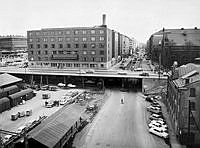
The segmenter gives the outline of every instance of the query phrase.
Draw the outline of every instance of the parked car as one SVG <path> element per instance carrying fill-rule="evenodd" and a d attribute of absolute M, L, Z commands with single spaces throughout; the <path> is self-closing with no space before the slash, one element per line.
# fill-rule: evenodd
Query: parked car
<path fill-rule="evenodd" d="M 165 139 L 169 138 L 169 134 L 166 132 L 158 128 L 152 127 L 154 128 L 149 128 L 149 132 L 155 135 Z"/>
<path fill-rule="evenodd" d="M 52 108 L 54 106 L 54 102 L 52 100 L 50 101 L 45 101 L 45 107 L 50 108 Z"/>
<path fill-rule="evenodd" d="M 43 90 L 48 90 L 49 89 L 49 85 L 45 85 L 41 87 L 41 90 L 45 91 Z"/>
<path fill-rule="evenodd" d="M 46 93 L 44 94 L 42 94 L 42 98 L 45 99 L 49 99 L 50 98 L 50 94 Z"/>
<path fill-rule="evenodd" d="M 142 76 L 149 76 L 149 73 L 148 73 L 147 73 L 144 72 L 138 75 Z"/>
<path fill-rule="evenodd" d="M 157 107 L 150 105 L 152 106 L 148 106 L 147 109 L 148 110 L 161 110 L 161 107 Z"/>
<path fill-rule="evenodd" d="M 116 74 L 123 75 L 127 75 L 127 72 L 125 71 L 120 71 Z"/>
<path fill-rule="evenodd" d="M 16 114 L 12 114 L 11 116 L 11 120 L 14 121 L 18 119 L 19 115 L 17 112 Z"/>
<path fill-rule="evenodd" d="M 167 131 L 167 125 L 165 124 L 161 124 L 157 122 L 151 122 L 148 124 L 149 128 L 156 127 L 162 129 L 163 131 Z"/>
<path fill-rule="evenodd" d="M 17 133 L 21 133 L 26 127 L 27 126 L 22 126 L 18 128 L 16 132 Z"/>
<path fill-rule="evenodd" d="M 151 120 L 150 124 L 151 123 L 158 123 L 162 125 L 162 126 L 167 128 L 168 127 L 165 121 L 163 120 Z"/>
<path fill-rule="evenodd" d="M 25 112 L 26 111 L 20 111 L 22 112 L 18 112 L 19 116 L 19 118 L 24 117 L 26 115 Z"/>
<path fill-rule="evenodd" d="M 65 87 L 67 85 L 63 83 L 58 83 L 58 87 Z"/>
<path fill-rule="evenodd" d="M 92 74 L 96 71 L 93 69 L 88 69 L 86 72 L 87 73 Z"/>
<path fill-rule="evenodd" d="M 160 114 L 154 114 L 154 113 L 150 115 L 150 117 L 157 118 L 162 118 L 164 117 Z"/>
<path fill-rule="evenodd" d="M 32 110 L 27 110 L 26 112 L 26 116 L 31 116 L 32 114 Z"/>
<path fill-rule="evenodd" d="M 52 91 L 56 91 L 57 89 L 57 87 L 55 86 L 49 86 L 49 90 Z"/>
<path fill-rule="evenodd" d="M 154 100 L 154 98 L 150 96 L 148 96 L 144 99 L 149 102 L 153 102 Z"/>
<path fill-rule="evenodd" d="M 8 141 L 9 141 L 12 136 L 13 135 L 5 135 L 3 141 L 4 143 Z"/>
<path fill-rule="evenodd" d="M 148 109 L 147 107 L 147 111 L 157 114 L 162 114 L 162 113 L 161 109 Z"/>

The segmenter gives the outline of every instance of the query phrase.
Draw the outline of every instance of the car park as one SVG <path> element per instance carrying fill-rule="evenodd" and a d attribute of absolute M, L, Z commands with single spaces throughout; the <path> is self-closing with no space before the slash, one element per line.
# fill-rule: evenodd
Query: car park
<path fill-rule="evenodd" d="M 167 131 L 167 125 L 166 124 L 162 124 L 153 120 L 153 123 L 152 121 L 148 124 L 149 128 L 154 127 L 156 127 L 162 129 L 163 131 Z"/>
<path fill-rule="evenodd" d="M 149 128 L 149 132 L 155 135 L 165 139 L 169 138 L 169 134 L 166 132 L 158 128 L 154 127 L 153 128 Z"/>

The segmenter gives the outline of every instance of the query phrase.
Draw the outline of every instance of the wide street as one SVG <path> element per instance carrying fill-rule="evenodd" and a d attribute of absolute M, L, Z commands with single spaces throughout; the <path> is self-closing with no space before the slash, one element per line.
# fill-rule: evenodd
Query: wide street
<path fill-rule="evenodd" d="M 74 142 L 74 146 L 78 148 L 103 148 L 107 147 L 114 148 L 164 148 L 170 147 L 164 142 L 164 140 L 149 133 L 148 130 L 148 125 L 147 127 L 149 113 L 146 110 L 146 106 L 148 106 L 148 102 L 147 102 L 142 98 L 141 93 L 127 92 L 123 92 L 115 90 L 111 91 L 108 99 L 92 123 L 90 123 L 86 129 L 76 135 Z M 124 97 L 125 99 L 124 104 L 120 104 L 120 99 Z"/>

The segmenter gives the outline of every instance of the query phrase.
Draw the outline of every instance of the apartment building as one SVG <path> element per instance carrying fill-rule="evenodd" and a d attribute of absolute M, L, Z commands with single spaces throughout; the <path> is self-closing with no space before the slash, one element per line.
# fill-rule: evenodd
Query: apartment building
<path fill-rule="evenodd" d="M 200 92 L 200 65 L 190 63 L 188 64 L 187 64 L 177 68 L 173 67 L 172 72 L 169 78 L 168 85 L 168 90 L 166 102 L 166 105 L 170 115 L 175 132 L 180 141 L 185 144 L 189 144 L 195 146 L 200 146 Z"/>

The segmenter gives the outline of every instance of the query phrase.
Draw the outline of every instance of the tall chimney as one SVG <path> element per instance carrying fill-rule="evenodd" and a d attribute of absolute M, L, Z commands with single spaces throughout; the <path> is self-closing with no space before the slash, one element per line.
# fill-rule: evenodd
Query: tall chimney
<path fill-rule="evenodd" d="M 101 25 L 106 26 L 106 14 L 103 14 L 103 24 Z"/>

